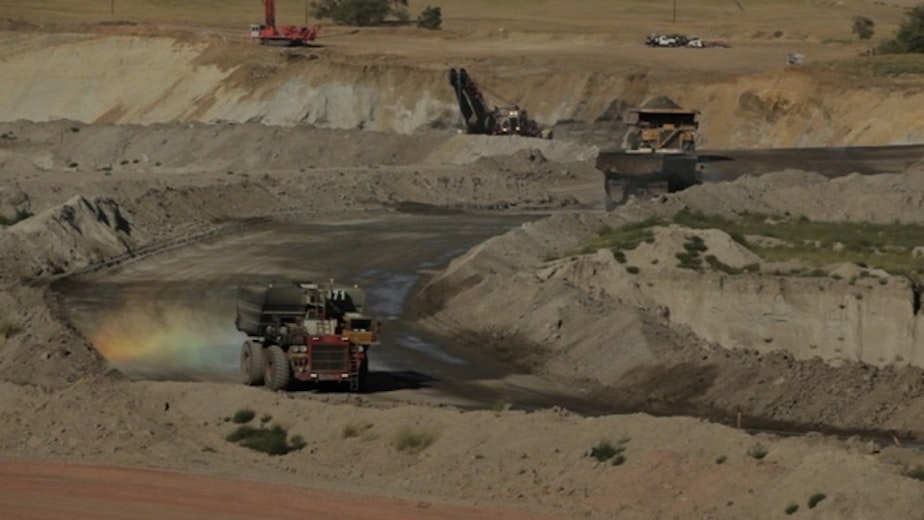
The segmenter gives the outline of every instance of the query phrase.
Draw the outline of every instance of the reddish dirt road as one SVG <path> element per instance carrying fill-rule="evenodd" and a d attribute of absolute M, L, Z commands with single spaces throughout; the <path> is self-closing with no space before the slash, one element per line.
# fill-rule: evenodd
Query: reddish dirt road
<path fill-rule="evenodd" d="M 4 519 L 15 520 L 67 519 L 71 520 L 144 519 L 269 519 L 301 519 L 317 515 L 345 520 L 392 520 L 431 519 L 454 520 L 485 518 L 515 520 L 556 518 L 518 511 L 500 510 L 393 499 L 280 484 L 228 479 L 183 473 L 101 466 L 0 462 L 0 510 Z"/>

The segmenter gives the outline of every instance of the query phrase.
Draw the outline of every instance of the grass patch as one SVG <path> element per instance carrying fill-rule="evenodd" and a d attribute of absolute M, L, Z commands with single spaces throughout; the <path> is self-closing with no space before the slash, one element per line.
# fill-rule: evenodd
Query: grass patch
<path fill-rule="evenodd" d="M 597 237 L 579 248 L 572 254 L 590 254 L 602 249 L 609 249 L 615 252 L 635 249 L 639 245 L 644 242 L 650 242 L 654 241 L 653 227 L 664 223 L 659 219 L 647 219 L 642 221 L 628 224 L 615 228 L 608 226 L 602 226 L 597 232 Z"/>
<path fill-rule="evenodd" d="M 501 399 L 495 401 L 492 406 L 492 410 L 495 415 L 499 415 L 512 409 L 512 403 Z"/>
<path fill-rule="evenodd" d="M 435 441 L 436 437 L 434 433 L 421 430 L 415 430 L 408 427 L 402 427 L 395 436 L 392 442 L 393 447 L 400 452 L 413 453 L 417 453 L 423 450 L 429 446 Z"/>
<path fill-rule="evenodd" d="M 367 432 L 373 428 L 373 424 L 368 422 L 359 424 L 351 423 L 344 426 L 341 433 L 341 437 L 344 439 L 353 438 L 367 435 Z"/>
<path fill-rule="evenodd" d="M 924 481 L 924 466 L 918 465 L 913 468 L 906 470 L 904 473 L 905 476 L 921 481 Z"/>
<path fill-rule="evenodd" d="M 623 464 L 626 460 L 625 451 L 629 438 L 623 438 L 614 443 L 608 440 L 602 440 L 590 449 L 586 455 L 602 463 L 608 462 L 612 465 L 617 466 Z"/>
<path fill-rule="evenodd" d="M 250 409 L 240 409 L 233 415 L 232 420 L 235 424 L 245 424 L 251 421 L 256 415 L 254 411 Z"/>
<path fill-rule="evenodd" d="M 9 339 L 23 330 L 21 326 L 16 322 L 9 318 L 4 318 L 6 319 L 0 320 L 0 336 L 6 339 Z"/>
<path fill-rule="evenodd" d="M 814 64 L 811 66 L 820 69 L 861 76 L 891 77 L 903 75 L 917 75 L 924 74 L 924 57 L 920 54 L 894 54 L 874 56 L 860 57 Z"/>
<path fill-rule="evenodd" d="M 668 219 L 649 219 L 615 228 L 604 226 L 597 231 L 597 236 L 570 254 L 589 254 L 608 247 L 620 263 L 626 263 L 625 252 L 654 239 L 653 227 L 661 225 L 675 224 L 694 229 L 718 229 L 724 231 L 736 242 L 746 247 L 768 262 L 784 262 L 797 260 L 806 267 L 797 274 L 814 277 L 828 276 L 823 268 L 832 263 L 848 262 L 871 268 L 882 269 L 892 274 L 907 276 L 915 282 L 924 282 L 924 258 L 915 258 L 912 253 L 914 247 L 924 245 L 924 225 L 897 223 L 887 224 L 843 222 L 815 222 L 804 216 L 783 215 L 779 216 L 746 212 L 731 218 L 683 209 Z M 701 270 L 704 262 L 712 269 L 730 274 L 759 271 L 759 265 L 752 264 L 739 269 L 724 264 L 712 255 L 704 255 L 706 248 L 701 239 L 691 237 L 684 244 L 684 250 L 676 254 L 680 267 Z M 746 237 L 765 237 L 772 240 L 758 241 Z M 914 57 L 924 63 L 924 56 Z"/>
<path fill-rule="evenodd" d="M 259 428 L 246 425 L 241 425 L 225 438 L 230 442 L 233 442 L 256 451 L 276 456 L 286 454 L 303 448 L 307 444 L 301 436 L 294 436 L 289 442 L 287 431 L 279 425 L 274 425 L 269 428 Z"/>
<path fill-rule="evenodd" d="M 827 497 L 824 493 L 813 493 L 809 498 L 807 504 L 810 509 L 812 509 L 819 503 Z"/>

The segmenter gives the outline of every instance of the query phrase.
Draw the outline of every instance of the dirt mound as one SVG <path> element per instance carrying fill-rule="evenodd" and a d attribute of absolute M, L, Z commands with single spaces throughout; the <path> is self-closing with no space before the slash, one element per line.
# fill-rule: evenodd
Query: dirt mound
<path fill-rule="evenodd" d="M 452 137 L 434 149 L 423 161 L 427 164 L 467 164 L 486 157 L 515 155 L 524 152 L 535 157 L 540 154 L 544 159 L 555 162 L 589 161 L 596 157 L 597 151 L 595 147 L 585 146 L 578 143 L 516 136 L 491 136 L 458 134 Z"/>
<path fill-rule="evenodd" d="M 920 384 L 906 387 L 920 374 L 924 361 L 916 353 L 922 348 L 916 337 L 922 322 L 913 305 L 913 288 L 903 277 L 870 276 L 868 284 L 847 279 L 764 276 L 747 272 L 761 269 L 761 258 L 719 230 L 694 231 L 680 227 L 654 228 L 652 238 L 624 251 L 579 255 L 582 245 L 594 239 L 599 229 L 654 217 L 666 218 L 681 210 L 716 213 L 733 218 L 744 213 L 805 216 L 813 220 L 920 221 L 920 204 L 924 201 L 918 171 L 912 169 L 900 175 L 852 176 L 829 180 L 813 174 L 791 171 L 726 184 L 706 184 L 652 202 L 637 201 L 607 215 L 556 215 L 485 243 L 437 274 L 421 292 L 429 308 L 436 310 L 423 321 L 465 337 L 465 323 L 481 323 L 494 339 L 480 346 L 503 352 L 508 341 L 533 354 L 524 362 L 533 369 L 595 390 L 627 407 L 656 413 L 676 413 L 680 409 L 730 416 L 736 412 L 792 424 L 876 429 L 884 426 L 924 434 L 924 424 L 888 402 L 890 392 L 917 400 Z M 825 398 L 812 398 L 813 405 L 783 406 L 785 402 L 805 402 L 807 389 L 798 385 L 775 386 L 779 380 L 816 380 L 841 389 Z M 880 374 L 862 400 L 837 396 L 855 395 L 870 379 L 852 379 L 852 373 Z M 492 295 L 520 294 L 522 304 L 513 308 Z M 742 386 L 740 374 L 751 373 Z M 558 305 L 563 294 L 570 305 Z M 676 386 L 663 386 L 667 378 Z"/>
<path fill-rule="evenodd" d="M 96 197 L 90 200 L 78 195 L 57 207 L 49 209 L 9 227 L 1 237 L 4 260 L 22 270 L 27 276 L 40 277 L 82 269 L 106 259 L 122 255 L 130 250 L 132 228 L 115 201 L 105 197 Z"/>
<path fill-rule="evenodd" d="M 650 99 L 643 103 L 641 107 L 648 109 L 681 109 L 682 107 L 675 102 L 669 98 L 664 96 L 659 96 Z"/>
<path fill-rule="evenodd" d="M 20 188 L 13 186 L 0 186 L 0 222 L 7 224 L 16 222 L 27 216 L 31 213 L 31 207 L 29 197 Z"/>

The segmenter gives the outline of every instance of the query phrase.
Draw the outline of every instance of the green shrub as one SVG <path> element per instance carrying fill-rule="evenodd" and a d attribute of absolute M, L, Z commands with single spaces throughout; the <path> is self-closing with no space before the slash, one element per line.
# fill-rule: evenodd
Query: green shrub
<path fill-rule="evenodd" d="M 920 53 L 924 52 L 924 4 L 919 4 L 906 11 L 906 15 L 892 39 L 884 41 L 878 48 L 879 52 L 896 54 L 905 53 Z"/>
<path fill-rule="evenodd" d="M 268 414 L 265 414 L 261 416 L 260 421 L 263 424 L 265 424 L 272 420 L 272 416 Z"/>
<path fill-rule="evenodd" d="M 0 323 L 0 336 L 3 336 L 3 338 L 8 339 L 22 331 L 22 327 L 14 321 L 8 318 L 1 320 Z"/>
<path fill-rule="evenodd" d="M 393 440 L 392 444 L 396 450 L 400 452 L 415 453 L 419 452 L 431 445 L 436 440 L 436 435 L 431 432 L 414 430 L 408 427 L 403 427 L 398 431 Z"/>
<path fill-rule="evenodd" d="M 290 438 L 290 447 L 291 451 L 299 450 L 305 447 L 307 443 L 301 435 L 295 435 Z"/>
<path fill-rule="evenodd" d="M 390 11 L 390 6 L 388 0 L 314 0 L 312 4 L 312 15 L 318 18 L 333 20 L 335 23 L 345 25 L 366 26 L 381 25 Z"/>
<path fill-rule="evenodd" d="M 792 503 L 790 503 L 784 510 L 785 514 L 790 515 L 791 515 L 798 511 L 799 507 L 798 504 Z"/>
<path fill-rule="evenodd" d="M 702 259 L 696 254 L 685 251 L 684 252 L 680 252 L 675 255 L 679 262 L 677 267 L 699 271 L 702 267 Z"/>
<path fill-rule="evenodd" d="M 294 436 L 291 443 L 287 441 L 287 431 L 279 425 L 275 425 L 270 428 L 258 428 L 243 424 L 225 438 L 230 442 L 233 442 L 250 449 L 271 455 L 283 455 L 303 448 L 306 444 L 301 436 Z"/>
<path fill-rule="evenodd" d="M 609 461 L 612 465 L 617 466 L 622 464 L 626 461 L 625 452 L 625 445 L 628 441 L 628 438 L 623 438 L 616 442 L 615 444 L 607 440 L 601 441 L 590 449 L 587 455 L 593 458 L 599 462 L 605 462 Z"/>
<path fill-rule="evenodd" d="M 913 468 L 905 471 L 904 475 L 917 480 L 924 481 L 924 466 L 918 465 Z"/>
<path fill-rule="evenodd" d="M 824 493 L 813 493 L 809 498 L 807 504 L 810 509 L 812 509 L 819 503 L 827 497 Z"/>
<path fill-rule="evenodd" d="M 336 24 L 362 26 L 373 26 L 382 25 L 389 15 L 393 15 L 400 21 L 406 21 L 409 17 L 406 10 L 407 0 L 315 0 L 311 2 L 313 16 L 324 19 L 332 19 Z"/>
<path fill-rule="evenodd" d="M 759 442 L 748 449 L 747 454 L 753 458 L 759 460 L 764 458 L 768 453 L 768 449 Z"/>
<path fill-rule="evenodd" d="M 715 459 L 715 463 L 718 464 L 723 464 L 725 463 L 727 459 L 726 455 L 721 455 Z"/>
<path fill-rule="evenodd" d="M 417 20 L 418 27 L 431 30 L 440 29 L 442 21 L 441 12 L 441 7 L 427 6 L 420 14 Z"/>
<path fill-rule="evenodd" d="M 626 271 L 631 274 L 637 274 L 641 271 L 639 267 L 630 265 L 631 266 L 626 266 Z"/>
<path fill-rule="evenodd" d="M 852 31 L 860 40 L 869 40 L 874 34 L 874 28 L 875 24 L 872 19 L 865 16 L 858 15 L 853 18 L 852 25 Z"/>
<path fill-rule="evenodd" d="M 255 416 L 255 411 L 248 409 L 243 409 L 236 411 L 232 418 L 232 421 L 237 424 L 245 424 L 251 421 Z"/>

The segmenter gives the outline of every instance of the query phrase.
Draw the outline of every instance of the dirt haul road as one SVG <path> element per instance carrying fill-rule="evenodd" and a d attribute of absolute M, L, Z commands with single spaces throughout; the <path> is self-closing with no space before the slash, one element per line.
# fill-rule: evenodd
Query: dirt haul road
<path fill-rule="evenodd" d="M 195 266 L 181 263 L 246 235 L 255 221 L 279 230 L 295 222 L 401 221 L 395 213 L 479 211 L 527 217 L 528 223 L 473 247 L 436 272 L 405 303 L 405 317 L 452 345 L 515 363 L 516 371 L 636 410 L 724 419 L 760 420 L 829 429 L 895 431 L 905 438 L 923 433 L 919 288 L 905 276 L 853 263 L 823 266 L 824 275 L 805 276 L 805 266 L 767 261 L 721 230 L 660 225 L 621 262 L 608 248 L 584 250 L 602 229 L 696 210 L 740 219 L 757 212 L 775 223 L 787 218 L 865 224 L 919 223 L 924 197 L 921 168 L 912 158 L 892 175 L 832 179 L 793 169 L 765 177 L 705 186 L 602 214 L 599 174 L 591 166 L 595 151 L 621 129 L 620 109 L 662 94 L 704 112 L 703 147 L 714 148 L 906 144 L 920 141 L 919 80 L 849 73 L 864 44 L 840 39 L 855 12 L 870 12 L 883 33 L 899 25 L 901 6 L 870 3 L 726 6 L 712 3 L 684 16 L 676 29 L 729 40 L 729 49 L 648 49 L 638 29 L 666 24 L 648 3 L 549 2 L 528 6 L 446 0 L 444 30 L 330 28 L 324 48 L 287 52 L 256 47 L 238 37 L 254 16 L 242 3 L 204 3 L 182 8 L 144 3 L 125 8 L 125 22 L 100 24 L 96 5 L 47 3 L 1 4 L 5 16 L 0 143 L 0 210 L 7 221 L 23 220 L 0 231 L 0 360 L 3 479 L 0 498 L 26 516 L 61 497 L 35 477 L 48 471 L 17 464 L 44 461 L 180 471 L 199 479 L 186 514 L 233 517 L 224 504 L 209 503 L 211 492 L 259 504 L 263 482 L 398 498 L 438 512 L 440 502 L 485 508 L 454 513 L 463 517 L 514 514 L 609 518 L 779 518 L 791 512 L 819 518 L 915 518 L 922 498 L 920 482 L 905 475 L 924 462 L 916 451 L 855 438 L 757 436 L 692 417 L 659 418 L 644 414 L 584 417 L 557 407 L 526 413 L 499 403 L 490 410 L 468 411 L 417 390 L 375 394 L 276 394 L 221 381 L 131 380 L 104 359 L 86 332 L 110 314 L 68 313 L 68 295 L 49 290 L 50 282 L 91 270 L 83 280 L 120 285 L 130 294 L 147 272 L 164 285 L 153 293 L 177 300 L 170 287 L 200 280 L 223 280 L 261 264 L 248 258 L 229 273 L 211 273 L 209 266 L 236 264 L 236 254 Z M 496 98 L 517 99 L 564 139 L 541 141 L 455 135 L 456 114 L 444 73 L 449 66 L 467 66 Z M 267 456 L 227 442 L 235 413 L 244 408 L 302 438 L 305 447 L 281 456 Z M 694 235 L 727 271 L 678 269 L 675 258 Z M 134 495 L 126 473 L 124 495 L 131 506 L 166 512 L 175 502 Z M 98 518 L 124 510 L 126 502 L 82 501 Z M 782 57 L 796 46 L 818 66 L 784 68 Z M 170 345 L 186 355 L 196 340 L 156 342 L 139 332 L 130 342 Z M 523 381 L 520 377 L 477 383 L 501 395 Z M 101 484 L 115 469 L 64 470 Z M 587 454 L 607 445 L 621 454 L 603 463 Z M 248 479 L 243 490 L 206 477 Z M 214 19 L 214 27 L 172 23 L 192 19 Z M 231 359 L 233 352 L 206 353 L 207 358 Z M 407 438 L 425 439 L 408 449 Z"/>

